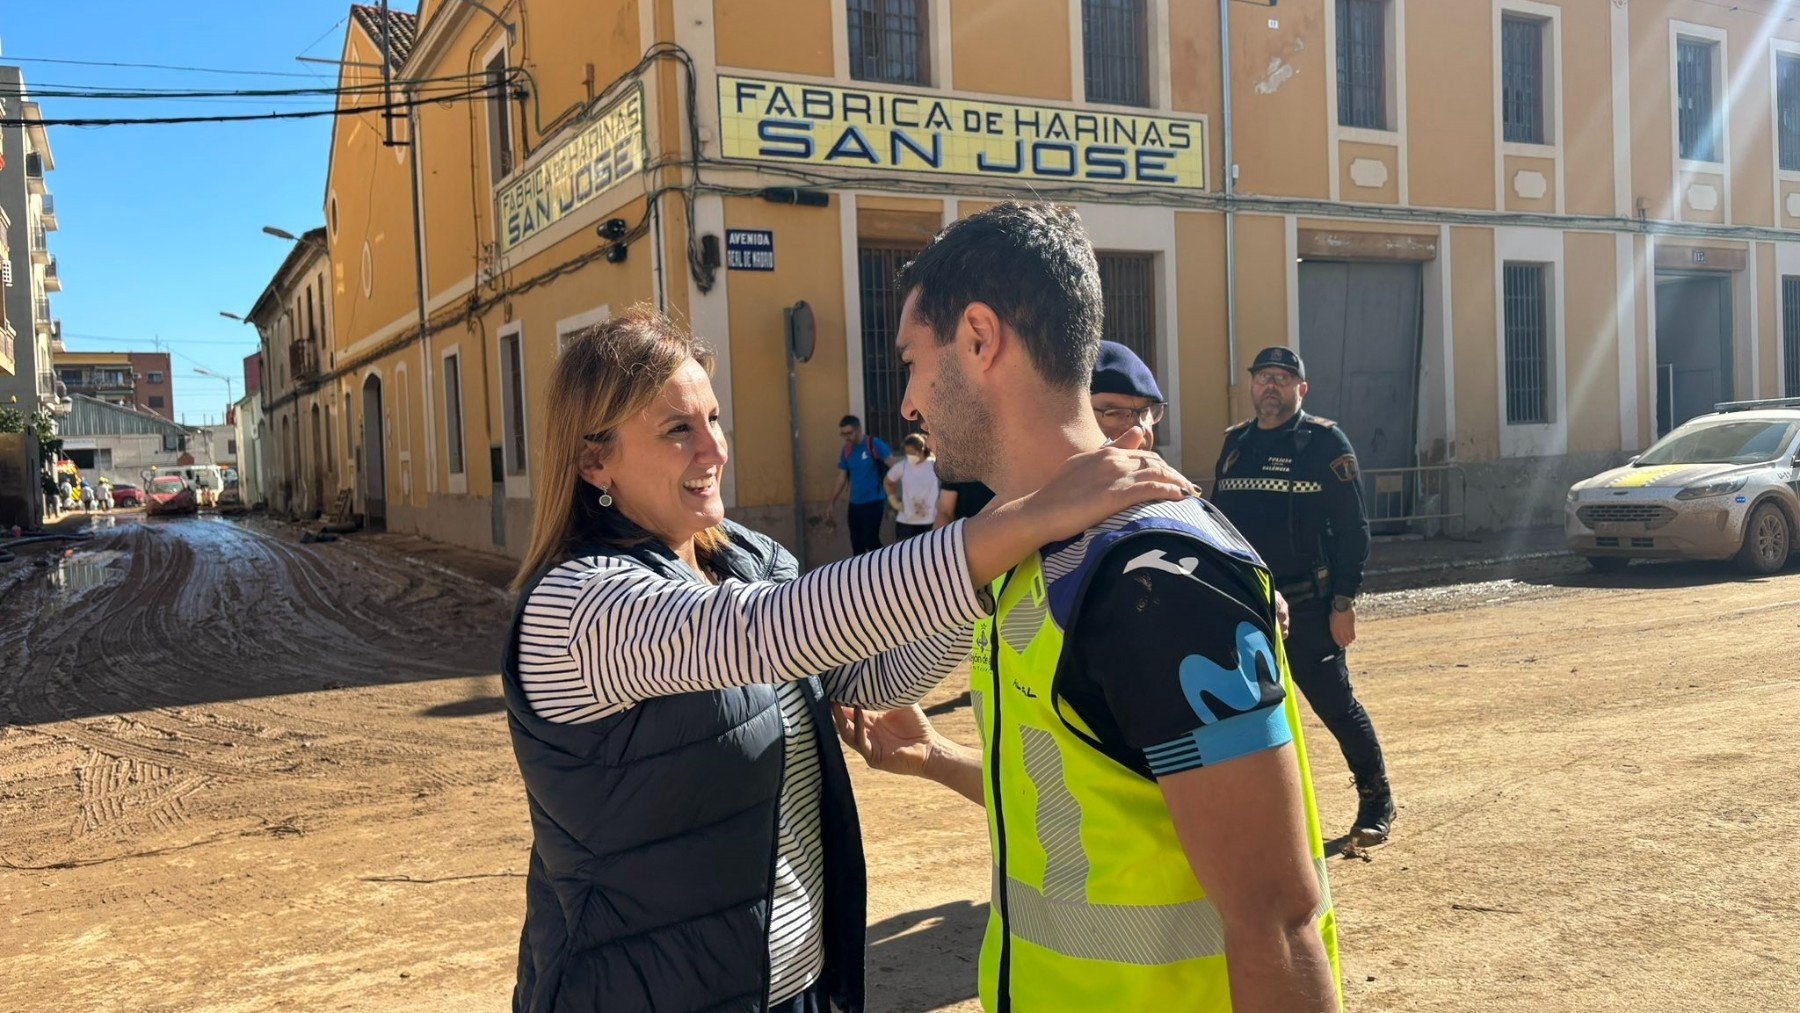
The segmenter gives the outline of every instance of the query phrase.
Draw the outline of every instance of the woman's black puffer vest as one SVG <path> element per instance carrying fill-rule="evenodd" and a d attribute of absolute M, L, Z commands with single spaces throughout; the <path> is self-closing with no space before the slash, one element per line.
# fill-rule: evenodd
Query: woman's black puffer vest
<path fill-rule="evenodd" d="M 648 699 L 622 713 L 588 724 L 553 724 L 534 715 L 517 677 L 519 619 L 541 572 L 521 596 L 502 671 L 511 737 L 526 788 L 534 833 L 514 1002 L 517 1011 L 754 1011 L 766 1009 L 769 972 L 768 927 L 775 859 L 777 811 L 784 767 L 784 738 L 775 688 L 761 685 Z M 821 749 L 826 896 L 824 985 L 834 1005 L 849 1012 L 862 1010 L 866 894 L 864 862 L 854 801 L 819 679 L 804 681 Z M 729 545 L 712 563 L 723 575 L 746 581 L 795 579 L 793 557 L 771 539 L 726 521 Z M 578 555 L 616 555 L 675 580 L 698 580 L 664 545 L 653 543 L 628 549 L 598 548 Z"/>

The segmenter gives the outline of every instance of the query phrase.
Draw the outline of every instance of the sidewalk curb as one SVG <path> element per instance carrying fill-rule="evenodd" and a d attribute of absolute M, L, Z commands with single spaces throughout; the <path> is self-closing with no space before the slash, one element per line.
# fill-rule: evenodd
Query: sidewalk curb
<path fill-rule="evenodd" d="M 1513 554 L 1475 559 L 1452 560 L 1440 563 L 1427 563 L 1368 570 L 1364 577 L 1374 577 L 1446 570 L 1458 570 L 1501 565 L 1518 562 L 1574 556 L 1574 552 L 1565 549 Z"/>

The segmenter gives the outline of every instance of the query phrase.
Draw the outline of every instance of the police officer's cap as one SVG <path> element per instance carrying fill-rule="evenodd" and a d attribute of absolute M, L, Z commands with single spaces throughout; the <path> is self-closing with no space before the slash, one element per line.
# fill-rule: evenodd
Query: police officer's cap
<path fill-rule="evenodd" d="M 1101 341 L 1090 384 L 1090 394 L 1114 394 L 1145 398 L 1159 403 L 1165 400 L 1148 366 L 1126 346 L 1112 341 Z"/>
<path fill-rule="evenodd" d="M 1294 374 L 1300 380 L 1305 381 L 1304 363 L 1298 354 L 1286 346 L 1271 346 L 1259 351 L 1248 371 L 1253 374 L 1265 367 L 1273 366 L 1284 369 Z"/>

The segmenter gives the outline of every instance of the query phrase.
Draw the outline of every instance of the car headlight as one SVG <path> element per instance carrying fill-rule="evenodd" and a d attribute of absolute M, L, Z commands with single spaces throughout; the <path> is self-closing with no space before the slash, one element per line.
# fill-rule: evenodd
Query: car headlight
<path fill-rule="evenodd" d="M 1579 493 L 1577 488 L 1571 487 L 1567 493 L 1566 499 L 1568 503 L 1575 503 L 1579 498 Z"/>
<path fill-rule="evenodd" d="M 1738 477 L 1733 479 L 1725 479 L 1688 487 L 1677 493 L 1676 498 L 1680 500 L 1690 500 L 1730 494 L 1740 490 L 1746 485 L 1747 477 Z"/>

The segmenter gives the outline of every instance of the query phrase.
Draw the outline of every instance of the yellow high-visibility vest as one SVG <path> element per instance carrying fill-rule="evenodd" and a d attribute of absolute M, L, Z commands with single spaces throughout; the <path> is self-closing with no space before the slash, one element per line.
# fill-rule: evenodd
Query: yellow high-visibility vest
<path fill-rule="evenodd" d="M 982 738 L 984 782 L 993 864 L 993 897 L 980 960 L 980 999 L 988 1011 L 1158 1010 L 1217 1013 L 1231 1010 L 1222 920 L 1190 867 L 1158 785 L 1089 744 L 1097 737 L 1068 706 L 1057 706 L 1053 685 L 1064 646 L 1063 632 L 1051 616 L 1041 557 L 1034 555 L 995 585 L 996 614 L 976 627 L 971 696 Z M 1277 661 L 1286 696 L 1283 706 L 1303 789 L 1310 847 L 1323 898 L 1315 919 L 1338 980 L 1338 948 L 1318 817 L 1302 738 L 1295 692 L 1284 653 L 1275 636 Z M 1252 571 L 1267 600 L 1273 601 L 1268 572 L 1220 552 L 1216 557 Z"/>

